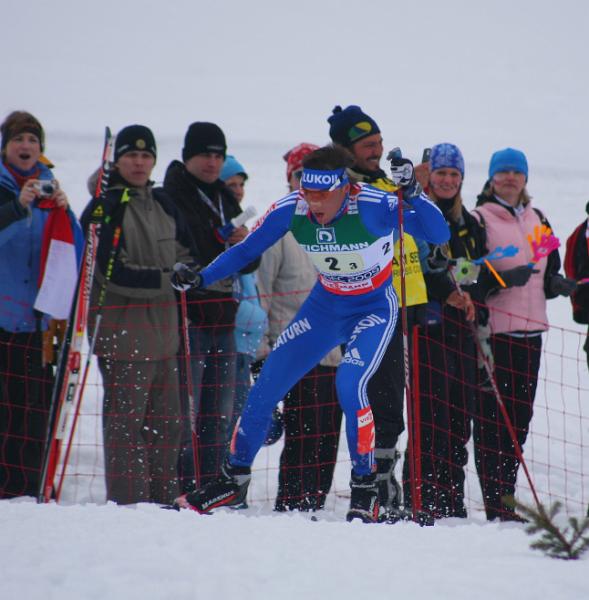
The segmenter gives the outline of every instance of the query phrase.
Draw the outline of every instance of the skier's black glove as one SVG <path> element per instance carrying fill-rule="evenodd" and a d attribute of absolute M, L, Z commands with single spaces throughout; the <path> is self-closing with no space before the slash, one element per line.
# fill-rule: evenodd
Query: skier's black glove
<path fill-rule="evenodd" d="M 174 289 L 181 292 L 194 288 L 198 288 L 202 287 L 202 277 L 195 269 L 188 265 L 181 263 L 175 263 L 173 270 L 174 272 L 171 277 L 171 284 Z"/>
<path fill-rule="evenodd" d="M 577 289 L 577 284 L 574 279 L 566 278 L 559 274 L 554 274 L 550 279 L 549 284 L 549 288 L 552 294 L 557 295 L 568 297 Z"/>
<path fill-rule="evenodd" d="M 534 273 L 540 272 L 529 265 L 522 265 L 508 270 L 502 271 L 499 274 L 503 280 L 507 288 L 524 286 L 529 280 L 533 272 Z"/>

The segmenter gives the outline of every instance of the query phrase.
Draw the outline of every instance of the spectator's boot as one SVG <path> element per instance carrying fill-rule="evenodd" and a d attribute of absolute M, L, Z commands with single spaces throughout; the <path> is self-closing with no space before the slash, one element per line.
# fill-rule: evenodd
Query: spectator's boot
<path fill-rule="evenodd" d="M 355 519 L 359 519 L 366 523 L 374 523 L 378 521 L 379 511 L 379 507 L 378 490 L 376 482 L 376 473 L 362 476 L 357 476 L 352 472 L 350 483 L 351 491 L 350 507 L 346 517 L 347 522 Z"/>
<path fill-rule="evenodd" d="M 210 513 L 213 509 L 225 506 L 229 507 L 243 505 L 246 499 L 247 492 L 251 477 L 251 467 L 232 466 L 226 458 L 221 468 L 221 475 L 216 480 L 193 492 L 183 495 L 176 499 L 175 504 L 178 508 L 188 508 L 202 514 Z"/>

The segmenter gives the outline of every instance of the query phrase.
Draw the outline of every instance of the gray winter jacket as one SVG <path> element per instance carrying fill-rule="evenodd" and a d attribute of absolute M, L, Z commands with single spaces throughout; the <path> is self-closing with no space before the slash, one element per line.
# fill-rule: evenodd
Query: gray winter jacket
<path fill-rule="evenodd" d="M 120 201 L 125 188 L 119 185 L 108 190 L 103 203 L 104 212 L 113 218 L 102 226 L 95 277 L 91 297 L 89 332 L 93 331 L 97 312 L 96 308 L 108 263 L 115 228 L 123 215 L 120 243 L 111 278 L 107 284 L 105 300 L 101 310 L 102 316 L 94 350 L 95 354 L 115 360 L 130 361 L 161 360 L 175 355 L 179 345 L 179 327 L 176 295 L 169 281 L 175 262 L 199 262 L 189 233 L 172 201 L 163 190 L 149 186 L 142 188 L 130 188 L 130 200 L 124 210 Z M 93 199 L 84 212 L 82 222 L 85 229 L 98 201 Z"/>

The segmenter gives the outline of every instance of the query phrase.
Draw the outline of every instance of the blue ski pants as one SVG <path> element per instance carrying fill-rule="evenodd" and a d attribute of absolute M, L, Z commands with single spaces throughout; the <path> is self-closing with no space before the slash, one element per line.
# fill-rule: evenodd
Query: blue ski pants
<path fill-rule="evenodd" d="M 334 347 L 345 344 L 345 353 L 336 375 L 336 386 L 339 402 L 346 418 L 346 434 L 353 471 L 357 476 L 372 473 L 374 462 L 374 424 L 367 393 L 368 382 L 380 363 L 394 331 L 398 310 L 397 298 L 391 285 L 386 285 L 365 294 L 349 296 L 331 294 L 317 283 L 296 315 L 278 338 L 249 394 L 244 410 L 234 432 L 231 447 L 230 463 L 237 466 L 250 466 L 262 444 L 269 426 L 273 409 L 286 393 Z"/>

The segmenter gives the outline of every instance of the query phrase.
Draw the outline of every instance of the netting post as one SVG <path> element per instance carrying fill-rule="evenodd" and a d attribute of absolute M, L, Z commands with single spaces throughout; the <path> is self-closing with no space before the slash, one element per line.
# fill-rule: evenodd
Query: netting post
<path fill-rule="evenodd" d="M 412 506 L 412 511 L 415 516 L 422 511 L 422 485 L 421 450 L 421 422 L 420 399 L 419 372 L 419 326 L 415 325 L 412 330 L 412 384 L 411 393 L 407 398 L 408 428 L 410 455 L 409 466 L 410 464 L 410 479 Z"/>

